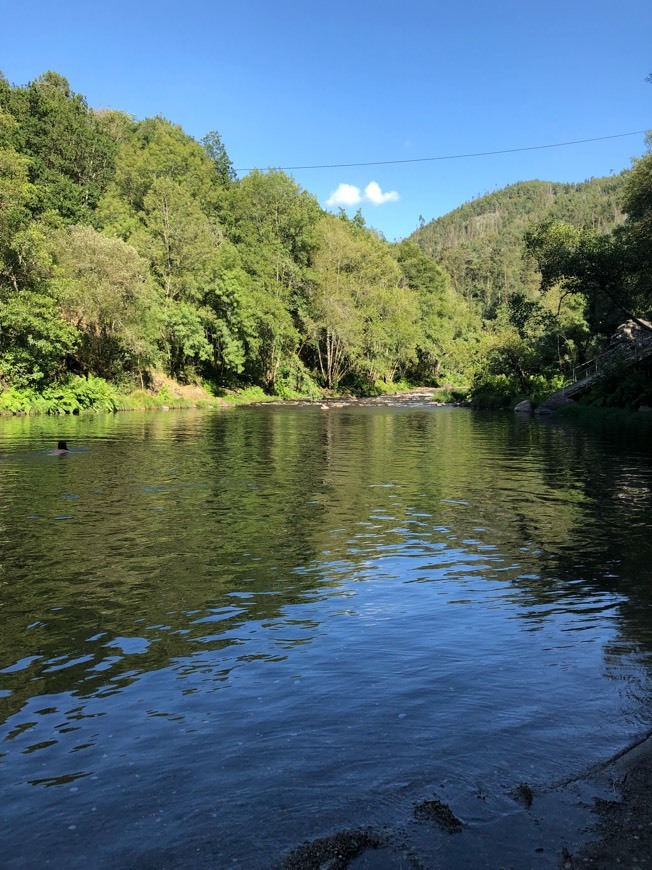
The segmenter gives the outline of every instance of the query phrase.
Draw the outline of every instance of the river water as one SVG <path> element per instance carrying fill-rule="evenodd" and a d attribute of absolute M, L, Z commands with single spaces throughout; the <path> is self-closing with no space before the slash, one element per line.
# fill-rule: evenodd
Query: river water
<path fill-rule="evenodd" d="M 134 413 L 86 418 L 0 419 L 0 833 L 2 867 L 272 867 L 297 844 L 353 825 L 407 831 L 415 803 L 434 797 L 447 803 L 478 838 L 498 819 L 519 818 L 510 790 L 523 781 L 542 793 L 625 746 L 649 729 L 652 655 L 651 519 L 652 448 L 643 433 L 612 428 L 592 429 L 510 415 L 431 407 L 263 407 L 232 410 Z M 424 866 L 456 866 L 451 835 L 431 831 L 414 847 Z M 47 453 L 59 438 L 67 438 L 72 452 L 61 457 Z M 554 866 L 548 851 L 531 856 L 531 866 Z"/>

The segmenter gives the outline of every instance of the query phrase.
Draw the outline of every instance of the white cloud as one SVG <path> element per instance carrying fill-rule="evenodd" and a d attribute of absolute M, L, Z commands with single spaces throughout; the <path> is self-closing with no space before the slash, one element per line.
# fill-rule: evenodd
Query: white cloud
<path fill-rule="evenodd" d="M 387 202 L 399 200 L 399 195 L 397 191 L 389 191 L 384 193 L 376 181 L 372 181 L 365 187 L 365 200 L 375 205 L 380 205 Z"/>
<path fill-rule="evenodd" d="M 357 205 L 362 201 L 362 197 L 360 189 L 356 186 L 344 183 L 340 183 L 335 191 L 331 193 L 330 197 L 326 202 L 327 205 L 333 207 L 351 207 Z"/>
<path fill-rule="evenodd" d="M 391 191 L 383 192 L 377 181 L 371 181 L 365 188 L 363 194 L 358 186 L 342 183 L 340 183 L 337 188 L 326 201 L 327 206 L 349 208 L 358 205 L 363 202 L 369 203 L 375 206 L 381 205 L 385 203 L 399 200 L 399 195 L 397 191 Z"/>

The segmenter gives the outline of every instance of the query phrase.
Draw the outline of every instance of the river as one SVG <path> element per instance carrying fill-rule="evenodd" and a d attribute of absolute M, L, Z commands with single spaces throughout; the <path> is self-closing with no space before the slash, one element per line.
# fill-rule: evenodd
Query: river
<path fill-rule="evenodd" d="M 510 792 L 523 781 L 542 794 L 623 747 L 649 729 L 652 656 L 652 447 L 642 432 L 440 407 L 339 407 L 262 406 L 223 411 L 150 412 L 90 417 L 0 419 L 0 768 L 2 867 L 239 867 L 255 870 L 274 866 L 298 843 L 349 827 L 368 826 L 406 835 L 423 866 L 469 866 L 460 837 L 419 827 L 412 816 L 415 803 L 432 797 L 448 804 L 480 843 L 502 819 L 516 830 L 528 817 Z M 549 837 L 572 837 L 580 822 L 561 812 Z M 556 866 L 548 841 L 527 859 L 535 867 Z M 64 437 L 72 450 L 62 457 L 48 453 Z"/>

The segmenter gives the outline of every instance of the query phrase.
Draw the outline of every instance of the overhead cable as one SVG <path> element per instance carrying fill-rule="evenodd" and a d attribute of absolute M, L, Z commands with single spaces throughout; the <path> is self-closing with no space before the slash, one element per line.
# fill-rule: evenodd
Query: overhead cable
<path fill-rule="evenodd" d="M 396 159 L 392 160 L 344 163 L 306 165 L 277 167 L 269 168 L 285 171 L 343 168 L 364 167 L 403 164 L 461 159 L 514 153 L 556 148 L 607 140 L 645 134 L 647 130 L 641 130 L 630 132 L 557 143 L 522 147 L 490 151 L 457 154 L 428 157 Z M 238 172 L 251 172 L 261 167 L 250 167 L 235 170 Z"/>

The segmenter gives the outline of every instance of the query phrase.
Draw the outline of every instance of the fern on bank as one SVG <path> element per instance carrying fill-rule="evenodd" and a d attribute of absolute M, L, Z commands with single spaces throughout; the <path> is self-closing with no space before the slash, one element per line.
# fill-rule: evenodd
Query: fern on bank
<path fill-rule="evenodd" d="M 171 390 L 165 385 L 156 393 L 139 390 L 128 393 L 122 392 L 114 385 L 99 377 L 71 376 L 68 380 L 61 384 L 48 387 L 41 392 L 28 388 L 21 389 L 10 387 L 0 392 L 0 415 L 37 415 L 44 414 L 57 415 L 112 412 L 131 410 L 142 410 L 168 407 L 183 408 L 214 404 L 209 400 L 193 400 L 183 397 L 174 396 Z"/>

